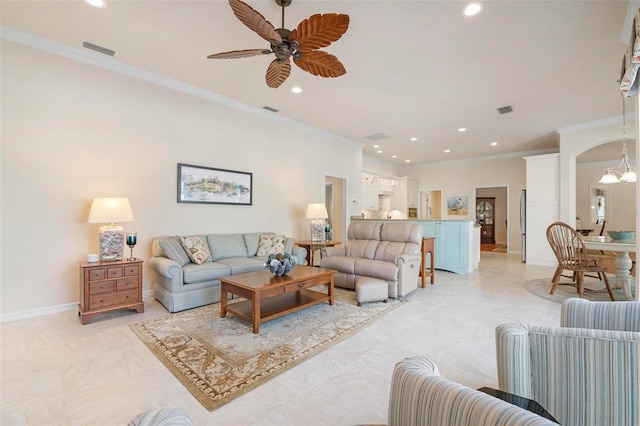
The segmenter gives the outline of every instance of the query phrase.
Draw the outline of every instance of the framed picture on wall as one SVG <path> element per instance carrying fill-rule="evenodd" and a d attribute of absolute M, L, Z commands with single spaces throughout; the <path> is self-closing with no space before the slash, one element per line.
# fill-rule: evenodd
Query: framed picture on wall
<path fill-rule="evenodd" d="M 177 203 L 214 204 L 252 205 L 252 173 L 214 168 L 178 163 Z"/>
<path fill-rule="evenodd" d="M 467 215 L 468 213 L 467 201 L 468 197 L 466 196 L 451 196 L 447 198 L 447 207 L 448 215 Z"/>

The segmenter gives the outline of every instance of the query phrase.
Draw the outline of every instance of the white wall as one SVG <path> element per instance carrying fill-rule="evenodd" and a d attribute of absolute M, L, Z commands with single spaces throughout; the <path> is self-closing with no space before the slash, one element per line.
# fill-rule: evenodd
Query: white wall
<path fill-rule="evenodd" d="M 446 214 L 446 197 L 459 195 L 468 196 L 468 206 L 475 206 L 475 189 L 479 187 L 495 187 L 506 186 L 508 195 L 508 216 L 509 232 L 508 236 L 509 252 L 515 253 L 520 251 L 519 199 L 521 190 L 525 188 L 525 162 L 521 156 L 515 157 L 496 158 L 444 163 L 437 165 L 409 167 L 405 169 L 405 174 L 411 178 L 419 181 L 419 190 L 442 188 L 443 208 L 442 219 L 466 219 L 475 220 L 475 212 L 473 208 L 469 208 L 469 214 L 465 216 L 452 216 Z"/>
<path fill-rule="evenodd" d="M 149 258 L 152 238 L 165 235 L 273 231 L 301 238 L 308 237 L 308 222 L 304 217 L 307 203 L 324 199 L 325 175 L 345 177 L 347 198 L 360 198 L 361 146 L 299 125 L 289 125 L 264 110 L 241 110 L 178 92 L 134 78 L 4 40 L 2 44 L 2 68 L 1 227 L 1 309 L 4 318 L 7 314 L 50 309 L 78 302 L 78 262 L 86 259 L 86 253 L 97 252 L 97 233 L 99 225 L 86 223 L 92 198 L 103 196 L 129 197 L 136 221 L 123 224 L 126 230 L 139 232 L 134 255 L 145 260 Z M 253 173 L 253 206 L 177 204 L 176 200 L 177 166 L 179 162 Z M 150 272 L 144 268 L 144 291 L 151 289 Z"/>

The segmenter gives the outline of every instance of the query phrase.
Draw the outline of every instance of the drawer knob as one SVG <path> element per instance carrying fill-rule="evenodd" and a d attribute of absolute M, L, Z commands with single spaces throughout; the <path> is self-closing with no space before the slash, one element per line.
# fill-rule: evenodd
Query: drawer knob
<path fill-rule="evenodd" d="M 300 288 L 301 288 L 305 285 L 304 284 L 303 282 L 299 282 L 301 283 L 297 283 L 297 287 Z"/>

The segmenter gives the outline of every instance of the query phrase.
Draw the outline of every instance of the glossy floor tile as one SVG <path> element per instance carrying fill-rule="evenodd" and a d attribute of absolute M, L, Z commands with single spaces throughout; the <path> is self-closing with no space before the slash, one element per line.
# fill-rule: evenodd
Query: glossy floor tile
<path fill-rule="evenodd" d="M 129 328 L 129 324 L 168 314 L 162 305 L 151 299 L 145 300 L 145 312 L 141 314 L 125 311 L 107 314 L 84 326 L 80 325 L 76 311 L 1 324 L 0 424 L 5 425 L 124 425 L 143 410 L 161 407 L 179 407 L 186 411 L 195 425 L 334 425 L 385 424 L 391 373 L 396 362 L 408 356 L 426 355 L 436 362 L 443 376 L 471 387 L 496 386 L 494 330 L 498 324 L 510 322 L 545 325 L 559 325 L 560 305 L 533 295 L 522 287 L 523 281 L 552 276 L 553 268 L 525 265 L 518 256 L 483 251 L 479 270 L 465 276 L 436 270 L 436 284 L 411 292 L 404 305 L 347 339 L 212 412 L 208 412 L 147 349 Z"/>

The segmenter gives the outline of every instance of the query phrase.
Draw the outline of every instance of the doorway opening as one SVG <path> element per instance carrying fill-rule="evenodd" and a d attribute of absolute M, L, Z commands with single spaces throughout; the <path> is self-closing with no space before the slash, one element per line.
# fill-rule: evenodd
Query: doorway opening
<path fill-rule="evenodd" d="M 343 242 L 346 234 L 346 190 L 346 180 L 342 178 L 327 176 L 325 178 L 325 205 L 327 209 L 328 220 L 326 220 L 325 233 L 325 239 Z"/>
<path fill-rule="evenodd" d="M 421 190 L 419 195 L 419 205 L 418 220 L 442 220 L 442 190 L 438 189 L 432 190 Z"/>
<path fill-rule="evenodd" d="M 475 208 L 474 217 L 476 224 L 481 227 L 481 251 L 486 251 L 500 253 L 508 253 L 509 247 L 509 241 L 508 204 L 508 186 L 496 186 L 494 187 L 476 187 L 475 192 Z"/>

